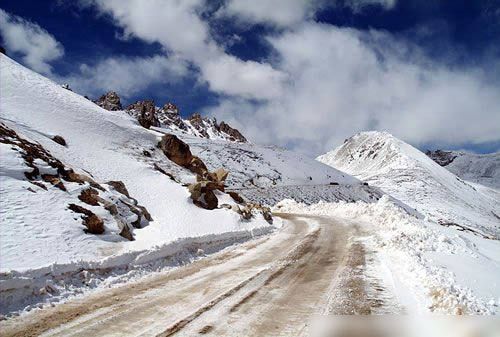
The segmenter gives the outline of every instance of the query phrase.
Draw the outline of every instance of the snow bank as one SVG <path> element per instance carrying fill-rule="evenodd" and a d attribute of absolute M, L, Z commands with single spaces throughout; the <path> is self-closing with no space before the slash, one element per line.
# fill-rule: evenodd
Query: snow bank
<path fill-rule="evenodd" d="M 402 286 L 408 289 L 395 289 L 401 294 L 411 294 L 413 303 L 417 303 L 417 307 L 407 309 L 423 312 L 462 314 L 492 314 L 498 312 L 500 288 L 498 282 L 500 278 L 500 241 L 483 239 L 468 233 L 458 233 L 452 229 L 438 226 L 423 219 L 419 219 L 409 214 L 384 195 L 377 203 L 360 202 L 352 203 L 341 202 L 333 203 L 320 202 L 309 206 L 290 200 L 284 200 L 276 205 L 272 211 L 338 217 L 356 220 L 363 223 L 375 233 L 368 242 L 378 253 L 380 259 L 391 272 L 393 286 L 398 287 Z M 481 275 L 468 273 L 469 279 L 456 276 L 464 271 L 473 270 L 479 264 L 489 272 Z M 444 263 L 446 257 L 455 263 Z M 402 299 L 408 307 L 411 301 Z M 483 281 L 478 283 L 477 278 Z"/>
<path fill-rule="evenodd" d="M 96 288 L 113 286 L 172 267 L 188 263 L 199 257 L 214 253 L 237 243 L 241 243 L 260 236 L 271 233 L 275 227 L 269 226 L 252 229 L 225 233 L 178 239 L 172 242 L 150 248 L 146 250 L 129 252 L 108 257 L 100 261 L 86 261 L 82 260 L 63 264 L 55 264 L 42 268 L 26 270 L 22 272 L 16 271 L 4 272 L 0 274 L 0 301 L 2 305 L 0 309 L 0 314 L 15 314 L 22 310 L 28 310 L 64 300 L 68 297 L 83 293 Z"/>

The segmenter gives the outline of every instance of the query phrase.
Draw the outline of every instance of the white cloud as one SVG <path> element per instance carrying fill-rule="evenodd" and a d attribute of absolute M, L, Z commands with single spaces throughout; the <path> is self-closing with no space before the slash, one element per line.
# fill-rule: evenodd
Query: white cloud
<path fill-rule="evenodd" d="M 64 55 L 64 50 L 62 45 L 50 34 L 38 25 L 6 12 L 0 8 L 0 30 L 8 53 L 18 53 L 22 55 L 22 60 L 26 65 L 39 72 L 50 76 L 52 73 L 52 68 L 50 62 L 58 59 Z"/>
<path fill-rule="evenodd" d="M 204 78 L 208 79 L 211 90 L 224 93 L 228 95 L 233 95 L 247 98 L 270 99 L 280 95 L 286 78 L 284 74 L 274 69 L 268 64 L 263 64 L 252 61 L 242 61 L 233 56 L 225 55 L 222 57 L 203 63 L 202 70 Z"/>
<path fill-rule="evenodd" d="M 268 64 L 251 61 L 246 62 L 227 54 L 211 37 L 208 24 L 197 15 L 205 3 L 203 0 L 176 0 L 170 1 L 152 0 L 148 1 L 130 0 L 95 0 L 90 2 L 98 9 L 112 17 L 116 24 L 124 29 L 126 36 L 134 36 L 149 42 L 158 42 L 167 50 L 178 57 L 191 62 L 200 69 L 201 80 L 207 82 L 211 90 L 226 95 L 240 95 L 248 98 L 261 99 L 271 97 L 280 91 L 285 76 Z M 263 87 L 264 83 L 272 89 L 266 91 Z M 84 4 L 88 4 L 90 0 L 85 0 Z"/>
<path fill-rule="evenodd" d="M 80 72 L 73 74 L 69 77 L 59 78 L 59 82 L 69 83 L 72 88 L 78 92 L 89 95 L 96 96 L 108 91 L 113 90 L 117 92 L 125 98 L 141 91 L 153 84 L 164 83 L 174 83 L 184 76 L 188 75 L 188 65 L 182 60 L 175 57 L 158 56 L 139 58 L 112 57 L 102 60 L 96 64 L 91 66 L 84 64 L 80 66 Z"/>
<path fill-rule="evenodd" d="M 354 12 L 360 12 L 369 5 L 378 5 L 382 6 L 385 10 L 389 10 L 395 7 L 397 0 L 347 0 L 344 4 L 347 6 L 351 7 Z"/>
<path fill-rule="evenodd" d="M 211 111 L 219 118 L 233 120 L 254 140 L 291 146 L 302 151 L 315 154 L 329 150 L 357 131 L 372 129 L 385 130 L 417 145 L 429 142 L 457 144 L 498 141 L 500 137 L 500 103 L 499 88 L 488 83 L 479 71 L 472 69 L 451 69 L 427 60 L 417 48 L 388 34 L 373 31 L 364 33 L 353 29 L 342 29 L 327 25 L 310 23 L 269 40 L 281 58 L 278 68 L 291 79 L 282 90 L 282 94 L 267 102 L 255 105 L 240 99 L 227 99 Z"/>
<path fill-rule="evenodd" d="M 261 23 L 273 25 L 278 27 L 289 28 L 301 23 L 312 18 L 318 9 L 323 8 L 341 6 L 349 7 L 355 12 L 362 12 L 368 5 L 378 5 L 387 11 L 395 7 L 397 0 L 346 0 L 342 1 L 336 0 L 275 0 L 271 1 L 267 0 L 227 0 L 216 15 L 234 19 L 244 24 L 248 23 L 255 24 Z"/>
<path fill-rule="evenodd" d="M 281 26 L 289 26 L 300 22 L 307 18 L 313 14 L 313 3 L 318 1 L 304 0 L 276 0 L 272 1 L 264 0 L 255 0 L 251 1 L 243 0 L 229 0 L 218 13 L 220 15 L 231 17 L 244 21 L 254 23 L 266 23 Z"/>
<path fill-rule="evenodd" d="M 230 55 L 213 39 L 207 22 L 202 20 L 200 12 L 205 4 L 203 0 L 172 1 L 92 0 L 93 4 L 103 12 L 109 14 L 118 26 L 122 27 L 126 36 L 134 36 L 149 42 L 159 42 L 170 54 L 197 67 L 200 81 L 206 81 L 212 91 L 223 94 L 221 105 L 211 108 L 211 114 L 234 123 L 253 139 L 260 142 L 284 145 L 312 154 L 317 154 L 329 150 L 357 131 L 372 129 L 386 130 L 416 145 L 432 142 L 454 145 L 498 141 L 500 136 L 500 103 L 499 88 L 478 69 L 453 69 L 426 58 L 422 50 L 387 33 L 340 28 L 307 20 L 308 14 L 278 14 L 285 16 L 270 18 L 268 13 L 258 12 L 251 8 L 252 3 L 243 4 L 230 15 L 240 16 L 241 20 L 274 20 L 278 25 L 303 20 L 300 24 L 295 23 L 282 32 L 268 39 L 276 56 L 272 62 L 244 61 Z M 367 0 L 362 2 L 343 2 L 351 6 L 378 3 L 390 10 L 396 3 L 391 0 Z"/>

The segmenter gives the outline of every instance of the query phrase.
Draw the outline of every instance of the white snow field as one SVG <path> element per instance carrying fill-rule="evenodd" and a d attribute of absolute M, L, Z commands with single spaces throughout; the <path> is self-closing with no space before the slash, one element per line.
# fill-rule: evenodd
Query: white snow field
<path fill-rule="evenodd" d="M 8 144 L 2 144 L 0 178 L 1 189 L 0 210 L 0 291 L 3 311 L 9 310 L 9 303 L 16 307 L 17 296 L 27 296 L 33 289 L 45 286 L 42 282 L 49 282 L 47 274 L 63 279 L 73 272 L 78 272 L 84 269 L 116 268 L 153 263 L 162 258 L 188 253 L 200 249 L 213 250 L 268 232 L 273 228 L 260 216 L 250 221 L 242 220 L 238 214 L 228 209 L 204 210 L 193 204 L 185 187 L 153 169 L 151 160 L 155 160 L 162 166 L 194 179 L 193 175 L 172 163 L 155 147 L 161 137 L 161 133 L 144 129 L 131 117 L 124 113 L 104 110 L 85 98 L 20 65 L 4 55 L 0 55 L 0 122 L 28 141 L 41 144 L 51 155 L 76 171 L 87 174 L 100 183 L 114 180 L 123 181 L 131 196 L 148 209 L 154 221 L 146 227 L 134 231 L 135 241 L 128 241 L 113 233 L 112 225 L 107 222 L 105 235 L 92 235 L 84 233 L 80 217 L 67 209 L 68 201 L 73 200 L 79 191 L 75 190 L 62 191 L 51 185 L 47 191 L 29 183 L 23 174 L 23 160 Z M 51 139 L 56 134 L 66 139 L 67 146 L 62 146 Z M 143 149 L 154 151 L 153 159 L 144 157 Z M 22 294 L 13 294 L 20 288 L 24 289 Z M 229 198 L 219 195 L 226 202 Z M 36 192 L 28 191 L 29 186 Z"/>
<path fill-rule="evenodd" d="M 480 236 L 491 238 L 500 239 L 500 191 L 475 183 L 466 181 L 456 176 L 445 168 L 440 166 L 419 150 L 387 133 L 370 131 L 360 133 L 348 139 L 340 146 L 334 150 L 318 157 L 317 160 L 348 173 L 373 185 L 380 188 L 385 192 L 407 204 L 426 216 L 432 221 L 462 231 L 471 231 Z"/>
<path fill-rule="evenodd" d="M 375 203 L 367 203 L 360 201 L 353 203 L 340 202 L 334 203 L 320 202 L 311 206 L 290 200 L 283 200 L 274 207 L 273 211 L 334 217 L 353 220 L 364 225 L 363 231 L 367 233 L 362 243 L 375 252 L 376 258 L 367 269 L 367 277 L 382 280 L 384 286 L 391 291 L 407 313 L 417 314 L 434 313 L 459 314 L 498 314 L 500 306 L 500 241 L 480 237 L 468 232 L 459 232 L 419 218 L 409 214 L 385 195 Z"/>

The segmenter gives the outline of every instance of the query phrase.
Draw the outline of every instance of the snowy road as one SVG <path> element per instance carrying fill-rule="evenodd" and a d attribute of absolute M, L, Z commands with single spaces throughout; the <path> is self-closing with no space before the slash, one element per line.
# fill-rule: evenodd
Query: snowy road
<path fill-rule="evenodd" d="M 48 336 L 158 336 L 207 334 L 216 336 L 306 334 L 310 316 L 327 312 L 339 314 L 370 313 L 374 308 L 383 305 L 381 300 L 368 295 L 370 288 L 362 274 L 366 253 L 362 244 L 355 240 L 361 233 L 360 229 L 351 223 L 347 224 L 339 220 L 309 216 L 281 215 L 289 220 L 283 229 L 269 237 L 261 238 L 197 261 L 191 264 L 117 288 L 107 290 L 51 308 L 34 312 L 3 322 L 2 336 L 32 336 L 42 334 Z"/>

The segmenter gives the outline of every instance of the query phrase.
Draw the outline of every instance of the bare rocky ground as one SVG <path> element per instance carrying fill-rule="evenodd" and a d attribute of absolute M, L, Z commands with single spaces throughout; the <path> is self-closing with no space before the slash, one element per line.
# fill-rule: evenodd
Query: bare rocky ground
<path fill-rule="evenodd" d="M 34 311 L 3 322 L 1 329 L 1 336 L 169 336 L 174 335 L 185 336 L 202 335 L 225 336 L 244 336 L 307 335 L 310 321 L 316 314 L 369 314 L 383 311 L 384 306 L 392 306 L 384 301 L 386 290 L 375 281 L 367 279 L 364 275 L 365 264 L 369 257 L 366 249 L 358 238 L 365 235 L 357 225 L 337 219 L 285 214 L 280 214 L 284 218 L 289 220 L 284 228 L 271 236 L 257 239 L 199 260 L 193 263 L 113 289 L 108 289 L 46 309 Z"/>

